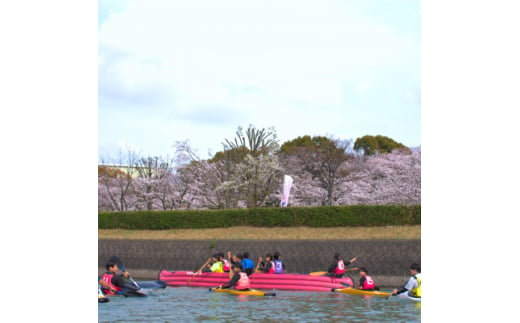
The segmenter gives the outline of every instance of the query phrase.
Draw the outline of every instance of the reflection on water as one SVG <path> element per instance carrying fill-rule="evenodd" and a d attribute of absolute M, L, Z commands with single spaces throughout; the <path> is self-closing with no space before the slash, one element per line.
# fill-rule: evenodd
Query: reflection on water
<path fill-rule="evenodd" d="M 204 288 L 175 288 L 169 287 L 158 294 L 143 298 L 112 297 L 108 303 L 99 303 L 98 308 L 98 322 L 247 322 L 251 321 L 274 322 L 413 322 L 420 322 L 420 303 L 394 298 L 359 296 L 336 293 L 297 292 L 274 290 L 278 294 L 274 297 L 263 297 L 212 293 Z"/>

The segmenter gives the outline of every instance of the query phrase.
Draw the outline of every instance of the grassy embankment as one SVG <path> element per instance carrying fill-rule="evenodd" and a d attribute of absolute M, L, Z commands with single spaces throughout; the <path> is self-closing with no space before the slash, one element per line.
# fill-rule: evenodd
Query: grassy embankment
<path fill-rule="evenodd" d="M 276 240 L 306 240 L 361 239 L 421 239 L 421 225 L 404 225 L 402 226 L 366 227 L 344 227 L 322 228 L 300 227 L 239 227 L 204 229 L 186 229 L 164 230 L 137 230 L 115 229 L 98 229 L 98 239 L 159 239 L 182 240 L 206 240 L 210 239 L 233 240 L 245 239 Z"/>

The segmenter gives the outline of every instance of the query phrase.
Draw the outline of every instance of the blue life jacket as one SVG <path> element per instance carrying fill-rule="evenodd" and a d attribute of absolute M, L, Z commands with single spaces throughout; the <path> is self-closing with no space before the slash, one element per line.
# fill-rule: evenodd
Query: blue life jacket
<path fill-rule="evenodd" d="M 254 264 L 252 260 L 248 258 L 244 258 L 241 262 L 243 269 L 243 270 L 250 269 L 254 269 Z"/>

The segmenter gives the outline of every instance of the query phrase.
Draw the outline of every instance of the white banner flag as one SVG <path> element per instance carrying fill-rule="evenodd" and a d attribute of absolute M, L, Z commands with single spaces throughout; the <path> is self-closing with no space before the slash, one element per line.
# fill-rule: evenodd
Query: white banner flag
<path fill-rule="evenodd" d="M 290 191 L 293 180 L 289 175 L 284 175 L 283 193 L 281 201 L 281 207 L 287 207 L 289 199 Z"/>

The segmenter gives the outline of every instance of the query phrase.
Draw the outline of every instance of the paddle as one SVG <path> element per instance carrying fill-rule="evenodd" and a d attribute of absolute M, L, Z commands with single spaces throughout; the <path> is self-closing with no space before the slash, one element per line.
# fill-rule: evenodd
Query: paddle
<path fill-rule="evenodd" d="M 210 258 L 203 264 L 205 265 L 202 265 L 200 269 L 195 272 L 192 276 L 187 282 L 186 285 L 188 285 L 191 280 L 201 271 L 202 271 L 203 268 L 210 262 L 212 258 Z"/>
<path fill-rule="evenodd" d="M 231 257 L 231 253 L 229 250 L 227 254 L 228 256 L 228 260 L 230 268 L 229 273 L 229 277 L 231 280 L 231 278 L 233 274 L 232 266 Z"/>
<path fill-rule="evenodd" d="M 276 296 L 276 293 L 273 293 L 263 292 L 263 295 L 254 295 L 257 296 Z M 209 288 L 210 293 L 211 292 L 213 292 L 217 289 L 223 289 L 219 287 L 215 287 L 217 288 Z M 255 291 L 256 291 L 258 290 L 253 290 Z M 252 290 L 254 289 L 250 289 Z"/>
<path fill-rule="evenodd" d="M 254 273 L 258 272 L 259 267 L 262 260 L 262 257 L 259 257 L 256 268 L 255 269 L 253 272 Z"/>
<path fill-rule="evenodd" d="M 309 275 L 314 276 L 323 276 L 327 274 L 328 274 L 328 272 L 322 271 L 320 272 L 313 272 L 309 273 Z M 348 269 L 345 269 L 345 271 L 348 271 L 359 270 L 359 268 L 352 268 Z"/>
<path fill-rule="evenodd" d="M 109 258 L 109 262 L 110 261 L 117 263 L 118 267 L 124 272 L 126 271 L 125 268 L 125 267 L 120 259 L 116 256 L 112 256 Z M 137 289 L 137 290 L 141 289 L 141 288 L 133 278 L 129 275 L 128 276 L 128 277 L 133 284 Z"/>

